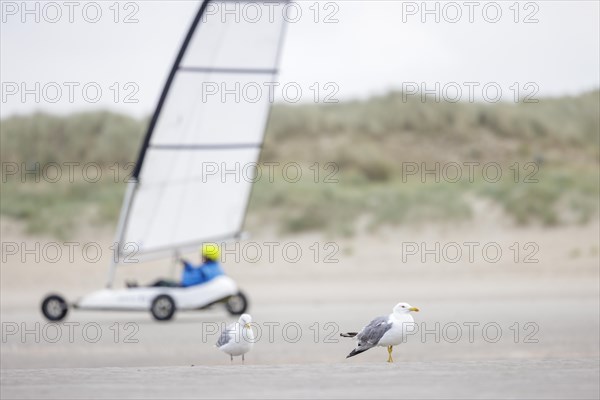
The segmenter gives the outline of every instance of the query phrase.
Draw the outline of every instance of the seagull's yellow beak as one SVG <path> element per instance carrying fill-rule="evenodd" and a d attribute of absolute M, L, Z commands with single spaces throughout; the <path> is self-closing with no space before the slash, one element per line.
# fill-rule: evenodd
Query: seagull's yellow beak
<path fill-rule="evenodd" d="M 409 307 L 409 311 L 419 312 L 420 311 L 419 308 L 415 307 L 411 307 L 410 309 Z"/>
<path fill-rule="evenodd" d="M 251 324 L 250 323 L 246 323 L 244 326 L 245 328 L 250 329 L 251 328 Z"/>

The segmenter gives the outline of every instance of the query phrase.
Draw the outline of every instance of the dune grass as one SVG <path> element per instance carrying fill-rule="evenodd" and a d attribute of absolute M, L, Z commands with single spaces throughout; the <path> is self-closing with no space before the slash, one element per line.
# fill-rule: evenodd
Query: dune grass
<path fill-rule="evenodd" d="M 549 226 L 586 222 L 598 215 L 600 144 L 600 92 L 596 91 L 579 96 L 540 100 L 538 104 L 455 104 L 403 101 L 400 92 L 367 100 L 328 105 L 275 106 L 272 111 L 262 162 L 298 162 L 305 173 L 301 181 L 293 183 L 280 179 L 270 182 L 264 179 L 255 184 L 249 212 L 263 223 L 275 224 L 281 233 L 322 231 L 337 235 L 352 235 L 359 220 L 364 220 L 369 230 L 384 225 L 409 224 L 433 221 L 460 221 L 473 217 L 471 200 L 474 196 L 496 202 L 517 225 L 537 223 Z M 1 121 L 1 141 L 2 173 L 0 214 L 23 222 L 28 232 L 68 237 L 81 225 L 102 226 L 116 223 L 125 186 L 124 179 L 114 180 L 114 164 L 119 166 L 120 178 L 124 178 L 136 156 L 147 122 L 107 112 L 97 112 L 60 117 L 41 114 L 11 117 Z M 498 182 L 490 183 L 478 176 L 472 181 L 463 178 L 456 182 L 423 180 L 417 175 L 406 177 L 403 172 L 405 162 L 452 162 L 457 161 L 497 162 L 506 173 L 514 162 L 535 162 L 539 169 L 535 183 L 514 180 L 508 173 Z M 5 165 L 30 166 L 38 162 L 41 166 L 55 162 L 95 163 L 103 170 L 103 179 L 94 183 L 76 177 L 75 182 L 39 180 L 6 174 Z M 317 162 L 322 174 L 316 184 L 312 178 L 310 166 Z M 334 179 L 328 182 L 324 179 L 328 162 L 335 166 Z"/>

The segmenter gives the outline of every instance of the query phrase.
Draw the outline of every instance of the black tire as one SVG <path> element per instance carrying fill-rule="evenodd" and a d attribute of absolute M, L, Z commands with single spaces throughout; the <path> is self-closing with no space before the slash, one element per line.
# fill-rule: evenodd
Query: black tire
<path fill-rule="evenodd" d="M 226 299 L 225 303 L 225 307 L 231 315 L 240 315 L 246 312 L 249 305 L 248 300 L 246 296 L 243 292 L 239 291 L 238 293 Z"/>
<path fill-rule="evenodd" d="M 68 305 L 64 298 L 58 295 L 48 295 L 43 301 L 41 307 L 42 312 L 46 319 L 55 322 L 63 320 L 66 316 L 68 312 Z"/>
<path fill-rule="evenodd" d="M 172 318 L 176 311 L 176 306 L 174 301 L 172 297 L 168 295 L 164 294 L 158 296 L 153 300 L 150 311 L 155 320 L 162 321 L 167 321 Z"/>

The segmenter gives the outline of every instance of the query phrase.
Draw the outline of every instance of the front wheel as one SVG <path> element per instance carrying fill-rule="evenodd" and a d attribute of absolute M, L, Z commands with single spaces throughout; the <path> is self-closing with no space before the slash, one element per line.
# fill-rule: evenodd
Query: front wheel
<path fill-rule="evenodd" d="M 159 295 L 153 300 L 150 311 L 155 320 L 161 321 L 165 321 L 170 320 L 173 316 L 176 310 L 175 302 L 171 296 L 167 295 Z"/>
<path fill-rule="evenodd" d="M 48 295 L 43 301 L 41 307 L 42 312 L 45 317 L 50 321 L 56 322 L 61 320 L 65 318 L 68 312 L 68 305 L 64 299 L 64 298 L 58 295 Z"/>
<path fill-rule="evenodd" d="M 240 315 L 244 313 L 248 308 L 248 300 L 243 292 L 239 291 L 238 293 L 228 298 L 225 303 L 225 307 L 231 315 Z"/>

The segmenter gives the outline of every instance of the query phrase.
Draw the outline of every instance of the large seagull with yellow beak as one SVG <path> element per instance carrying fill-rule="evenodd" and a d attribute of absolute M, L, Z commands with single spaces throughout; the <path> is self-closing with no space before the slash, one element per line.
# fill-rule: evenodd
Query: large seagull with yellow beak
<path fill-rule="evenodd" d="M 342 337 L 355 337 L 358 343 L 355 349 L 348 354 L 347 358 L 354 356 L 377 346 L 383 346 L 387 347 L 388 353 L 388 362 L 393 362 L 392 354 L 393 346 L 398 345 L 403 342 L 406 338 L 407 333 L 414 332 L 415 328 L 414 324 L 414 320 L 410 312 L 419 312 L 419 309 L 406 303 L 399 303 L 393 308 L 393 312 L 388 316 L 379 317 L 374 319 L 359 332 L 350 332 L 341 334 Z"/>

